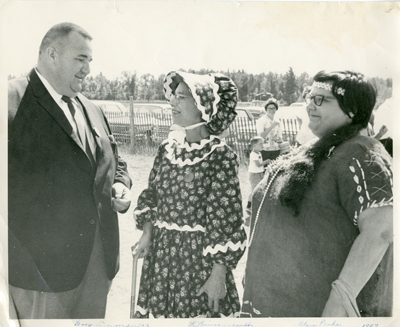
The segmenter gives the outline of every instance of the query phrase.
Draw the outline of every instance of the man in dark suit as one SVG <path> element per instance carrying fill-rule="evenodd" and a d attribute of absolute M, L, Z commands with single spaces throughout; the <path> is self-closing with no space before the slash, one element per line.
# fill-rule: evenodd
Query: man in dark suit
<path fill-rule="evenodd" d="M 91 36 L 79 26 L 69 23 L 62 23 L 52 27 L 45 36 L 40 46 L 38 64 L 26 77 L 9 81 L 9 117 L 8 178 L 9 268 L 10 302 L 15 304 L 16 314 L 19 319 L 100 318 L 104 318 L 107 296 L 111 283 L 119 268 L 119 236 L 117 211 L 124 213 L 129 209 L 131 180 L 128 174 L 126 163 L 118 156 L 116 144 L 103 112 L 80 93 L 84 79 L 90 71 L 89 64 L 92 59 Z"/>

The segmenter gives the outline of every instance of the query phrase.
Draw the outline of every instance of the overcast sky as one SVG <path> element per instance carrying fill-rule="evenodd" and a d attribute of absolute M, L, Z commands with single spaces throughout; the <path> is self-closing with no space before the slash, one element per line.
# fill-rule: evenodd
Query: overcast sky
<path fill-rule="evenodd" d="M 399 56 L 399 9 L 393 9 L 397 3 L 367 2 L 338 2 L 334 3 L 320 2 L 309 3 L 261 2 L 147 1 L 9 1 L 2 3 L 0 11 L 1 72 L 18 76 L 29 71 L 36 63 L 39 44 L 47 30 L 55 24 L 65 21 L 73 22 L 85 28 L 93 37 L 93 61 L 91 67 L 93 77 L 101 72 L 109 78 L 116 78 L 124 69 L 140 74 L 150 73 L 156 76 L 181 68 L 227 70 L 243 69 L 250 73 L 274 72 L 285 73 L 291 66 L 297 76 L 305 71 L 312 75 L 322 69 L 352 69 L 360 71 L 369 76 L 392 77 L 399 74 L 398 60 Z"/>

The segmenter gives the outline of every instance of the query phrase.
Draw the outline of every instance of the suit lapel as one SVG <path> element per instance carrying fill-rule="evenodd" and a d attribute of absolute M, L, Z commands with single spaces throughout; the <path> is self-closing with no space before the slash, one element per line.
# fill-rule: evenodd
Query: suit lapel
<path fill-rule="evenodd" d="M 63 111 L 55 101 L 45 87 L 34 69 L 33 68 L 29 76 L 29 81 L 35 95 L 39 104 L 47 111 L 60 126 L 64 131 L 78 146 L 82 151 L 86 154 L 85 150 L 78 136 L 74 131 L 69 121 L 65 115 Z"/>
<path fill-rule="evenodd" d="M 99 127 L 101 124 L 96 114 L 96 108 L 93 108 L 94 106 L 90 101 L 86 99 L 83 95 L 79 94 L 76 98 L 80 103 L 83 109 L 88 125 L 89 129 L 93 136 L 95 141 L 96 147 L 96 161 L 99 162 L 99 156 L 101 153 L 102 145 L 100 137 L 100 131 L 101 129 Z"/>
<path fill-rule="evenodd" d="M 117 162 L 116 161 L 116 144 L 108 124 L 104 115 L 100 108 L 95 105 L 80 93 L 76 98 L 81 104 L 85 113 L 89 127 L 90 128 L 96 143 L 96 171 L 95 184 L 102 179 L 103 174 L 109 174 L 113 176 L 115 175 Z"/>
<path fill-rule="evenodd" d="M 37 98 L 38 103 L 49 113 L 65 132 L 69 136 L 73 139 L 76 144 L 84 151 L 84 150 L 76 132 L 75 134 L 70 123 L 65 115 L 63 111 L 55 101 L 41 81 L 36 72 L 33 68 L 29 76 L 29 81 L 34 93 Z"/>

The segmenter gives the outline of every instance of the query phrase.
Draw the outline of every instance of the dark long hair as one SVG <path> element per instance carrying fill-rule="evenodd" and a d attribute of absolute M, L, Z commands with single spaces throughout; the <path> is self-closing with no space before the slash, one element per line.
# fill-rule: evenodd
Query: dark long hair
<path fill-rule="evenodd" d="M 367 81 L 363 74 L 350 71 L 336 72 L 329 73 L 322 71 L 314 75 L 314 81 L 321 82 L 332 82 L 332 92 L 337 100 L 342 111 L 352 118 L 352 122 L 348 125 L 343 126 L 328 134 L 319 139 L 306 153 L 304 160 L 296 162 L 285 172 L 288 176 L 287 181 L 282 188 L 279 195 L 279 199 L 282 205 L 292 208 L 296 216 L 300 211 L 300 206 L 306 190 L 311 186 L 315 174 L 321 165 L 335 147 L 358 134 L 360 130 L 367 127 L 370 117 L 376 101 L 376 90 L 369 81 Z M 344 94 L 338 93 L 339 88 L 344 89 Z"/>

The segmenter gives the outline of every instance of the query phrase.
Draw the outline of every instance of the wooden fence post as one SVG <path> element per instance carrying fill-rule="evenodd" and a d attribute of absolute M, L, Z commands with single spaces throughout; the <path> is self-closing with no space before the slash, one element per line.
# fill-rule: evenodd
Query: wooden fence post
<path fill-rule="evenodd" d="M 130 108 L 129 112 L 130 124 L 130 152 L 133 153 L 134 153 L 136 146 L 135 147 L 136 135 L 134 121 L 134 113 L 133 96 L 131 96 L 129 97 L 130 101 L 130 105 L 129 108 Z"/>

